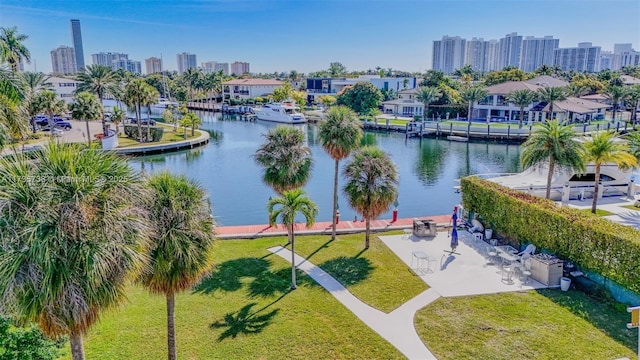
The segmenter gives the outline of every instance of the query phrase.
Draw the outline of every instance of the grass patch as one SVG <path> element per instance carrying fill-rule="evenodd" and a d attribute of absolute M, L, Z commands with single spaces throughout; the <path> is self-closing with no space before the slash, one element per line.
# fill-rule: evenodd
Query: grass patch
<path fill-rule="evenodd" d="M 416 330 L 421 338 L 438 359 L 613 359 L 623 357 L 634 358 L 636 330 L 628 330 L 625 325 L 630 316 L 624 310 L 595 300 L 578 291 L 561 292 L 557 290 L 540 290 L 465 297 L 441 298 L 418 312 L 415 319 Z"/>
<path fill-rule="evenodd" d="M 169 127 L 165 126 L 162 139 L 158 142 L 144 143 L 140 144 L 137 140 L 129 138 L 125 136 L 120 136 L 118 139 L 119 148 L 154 145 L 171 143 L 185 140 L 182 130 L 179 128 L 177 133 L 173 133 L 173 126 Z M 186 140 L 194 139 L 200 136 L 199 130 L 196 129 L 195 136 L 191 136 L 191 131 L 189 128 L 187 131 L 187 136 Z"/>
<path fill-rule="evenodd" d="M 365 325 L 321 287 L 303 273 L 299 272 L 298 290 L 289 291 L 291 272 L 290 263 L 265 249 L 283 243 L 282 238 L 265 238 L 254 240 L 219 240 L 215 253 L 215 268 L 194 291 L 181 294 L 176 297 L 176 327 L 178 358 L 187 359 L 403 359 L 402 354 Z M 166 359 L 166 314 L 164 297 L 150 294 L 139 286 L 131 286 L 128 291 L 128 304 L 103 316 L 84 339 L 87 359 Z M 63 359 L 71 359 L 67 345 Z M 307 240 L 301 237 L 299 243 Z"/>
<path fill-rule="evenodd" d="M 339 281 L 357 297 L 364 302 L 384 312 L 388 313 L 428 288 L 426 284 L 417 276 L 375 235 L 370 236 L 370 249 L 364 250 L 364 234 L 337 235 L 335 242 L 330 240 L 330 235 L 320 235 L 297 237 L 296 246 L 296 253 L 306 258 L 330 274 Z M 281 242 L 286 242 L 286 238 L 282 238 Z"/>
<path fill-rule="evenodd" d="M 615 214 L 609 211 L 597 208 L 596 209 L 596 216 L 606 216 L 613 215 Z M 591 213 L 591 209 L 580 209 L 580 211 Z M 640 210 L 640 209 L 636 208 L 636 210 Z"/>
<path fill-rule="evenodd" d="M 621 206 L 624 208 L 637 211 L 640 211 L 640 207 L 637 207 L 633 205 L 623 205 L 625 206 Z"/>

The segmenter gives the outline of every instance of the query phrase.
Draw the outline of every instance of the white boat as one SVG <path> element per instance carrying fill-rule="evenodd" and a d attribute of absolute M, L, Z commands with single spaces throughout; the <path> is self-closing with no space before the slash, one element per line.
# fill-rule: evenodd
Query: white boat
<path fill-rule="evenodd" d="M 168 100 L 168 99 L 163 98 L 159 98 L 158 102 L 154 104 L 151 105 L 151 109 L 153 110 L 153 109 L 162 111 L 166 109 L 166 108 L 170 106 L 176 109 L 178 108 L 179 104 L 178 102 Z"/>
<path fill-rule="evenodd" d="M 595 171 L 594 165 L 587 165 L 585 172 L 581 174 L 569 169 L 555 169 L 552 176 L 550 196 L 552 200 L 561 200 L 565 185 L 569 186 L 569 199 L 579 199 L 592 198 L 594 193 Z M 546 191 L 548 172 L 548 165 L 539 165 L 527 169 L 520 173 L 498 176 L 482 176 L 488 180 L 513 189 L 518 190 L 542 197 L 546 197 Z M 630 181 L 638 182 L 640 177 L 630 169 L 625 171 L 614 164 L 602 164 L 600 170 L 600 181 L 602 185 L 599 189 L 603 196 L 615 196 L 626 195 L 630 187 Z"/>
<path fill-rule="evenodd" d="M 299 107 L 292 103 L 284 102 L 280 103 L 267 104 L 259 108 L 255 108 L 255 115 L 260 120 L 291 124 L 306 123 L 307 121 L 303 114 L 299 112 Z"/>

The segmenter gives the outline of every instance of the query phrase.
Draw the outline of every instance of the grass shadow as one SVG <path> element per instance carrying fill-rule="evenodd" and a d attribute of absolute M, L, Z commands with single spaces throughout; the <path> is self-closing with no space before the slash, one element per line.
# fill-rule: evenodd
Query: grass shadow
<path fill-rule="evenodd" d="M 563 292 L 555 290 L 542 289 L 537 292 L 559 305 L 567 309 L 575 315 L 587 321 L 604 333 L 626 347 L 633 350 L 637 350 L 637 334 L 635 329 L 627 329 L 626 326 L 630 318 L 630 314 L 621 306 L 610 301 L 606 301 L 586 294 L 578 290 Z"/>
<path fill-rule="evenodd" d="M 256 311 L 252 312 L 252 308 L 258 304 L 256 303 L 249 303 L 236 312 L 226 314 L 223 320 L 219 320 L 211 324 L 210 328 L 214 329 L 227 328 L 218 338 L 219 342 L 229 338 L 235 338 L 239 335 L 243 335 L 256 334 L 262 332 L 271 322 L 273 318 L 279 311 L 279 309 L 275 309 L 265 314 L 258 314 L 271 304 Z"/>
<path fill-rule="evenodd" d="M 193 292 L 197 293 L 210 294 L 217 290 L 232 291 L 238 291 L 242 286 L 241 278 L 246 277 L 251 277 L 255 278 L 268 271 L 271 264 L 269 260 L 258 258 L 241 258 L 227 261 L 215 266 L 213 270 L 202 279 L 198 285 L 194 288 Z"/>
<path fill-rule="evenodd" d="M 319 265 L 318 266 L 337 280 L 345 287 L 359 283 L 367 279 L 373 270 L 370 260 L 366 258 L 356 258 L 354 257 L 350 258 L 342 256 L 327 261 Z"/>

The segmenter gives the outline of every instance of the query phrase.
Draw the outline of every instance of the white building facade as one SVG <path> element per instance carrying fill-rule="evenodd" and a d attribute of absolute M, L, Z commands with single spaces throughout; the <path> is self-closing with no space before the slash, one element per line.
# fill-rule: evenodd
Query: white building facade
<path fill-rule="evenodd" d="M 273 93 L 274 89 L 278 88 L 284 84 L 280 81 L 271 79 L 236 79 L 228 81 L 222 83 L 224 98 L 239 99 L 249 99 L 262 96 L 265 96 Z"/>
<path fill-rule="evenodd" d="M 433 57 L 432 59 L 433 69 L 441 71 L 446 74 L 451 74 L 457 69 L 463 67 L 465 62 L 466 40 L 458 36 L 453 37 L 447 36 L 443 36 L 442 39 L 433 42 Z"/>
<path fill-rule="evenodd" d="M 559 39 L 555 39 L 551 36 L 546 36 L 542 38 L 537 38 L 529 36 L 522 39 L 522 44 L 519 68 L 525 72 L 533 72 L 542 65 L 553 66 L 555 50 L 559 47 Z"/>
<path fill-rule="evenodd" d="M 73 47 L 61 46 L 51 51 L 52 72 L 58 74 L 75 74 L 77 71 L 75 51 Z"/>
<path fill-rule="evenodd" d="M 75 92 L 79 82 L 75 80 L 67 78 L 52 76 L 46 81 L 52 84 L 53 90 L 58 96 L 58 98 L 64 100 L 68 105 L 74 101 Z"/>
<path fill-rule="evenodd" d="M 555 50 L 555 57 L 554 64 L 559 66 L 564 71 L 569 71 L 573 70 L 579 72 L 585 72 L 592 73 L 600 71 L 601 49 L 599 46 L 594 46 L 589 42 L 578 43 L 578 47 L 566 48 L 560 48 Z"/>
<path fill-rule="evenodd" d="M 146 73 L 149 74 L 157 73 L 161 73 L 163 69 L 162 64 L 162 58 L 152 57 L 151 58 L 145 59 L 145 63 Z"/>

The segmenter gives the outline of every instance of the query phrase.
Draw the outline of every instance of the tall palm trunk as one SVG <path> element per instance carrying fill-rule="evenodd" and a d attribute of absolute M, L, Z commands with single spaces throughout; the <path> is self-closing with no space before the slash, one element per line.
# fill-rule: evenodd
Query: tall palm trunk
<path fill-rule="evenodd" d="M 594 192 L 593 196 L 591 212 L 594 214 L 596 213 L 597 204 L 599 191 L 600 171 L 600 163 L 596 163 L 595 166 L 595 175 Z"/>
<path fill-rule="evenodd" d="M 151 141 L 150 138 L 150 130 L 151 114 L 150 105 L 148 105 L 148 109 L 147 114 L 148 116 L 146 128 L 146 140 L 147 142 Z"/>
<path fill-rule="evenodd" d="M 338 182 L 339 164 L 339 160 L 335 160 L 334 176 L 334 180 L 333 203 L 333 215 L 332 234 L 331 241 L 335 240 L 336 236 L 337 218 L 337 211 L 338 189 Z"/>
<path fill-rule="evenodd" d="M 523 126 L 524 107 L 520 107 L 520 115 L 519 124 L 519 128 L 522 128 Z"/>
<path fill-rule="evenodd" d="M 142 135 L 141 116 L 141 106 L 139 102 L 137 105 L 136 103 L 136 116 L 139 139 L 139 142 L 142 143 Z"/>
<path fill-rule="evenodd" d="M 550 192 L 551 184 L 555 166 L 554 159 L 550 156 L 549 163 L 549 170 L 547 179 L 546 196 L 547 199 L 550 199 Z"/>
<path fill-rule="evenodd" d="M 472 118 L 471 113 L 472 115 L 472 106 L 471 102 L 469 102 L 468 109 L 468 121 L 467 134 L 467 138 L 469 138 L 470 134 L 471 122 Z"/>
<path fill-rule="evenodd" d="M 552 120 L 553 118 L 553 102 L 550 102 L 550 109 L 549 116 L 549 120 Z"/>
<path fill-rule="evenodd" d="M 175 326 L 175 318 L 174 314 L 175 302 L 175 293 L 166 293 L 167 319 L 167 333 L 168 355 L 168 360 L 176 360 L 177 357 L 176 352 Z"/>
<path fill-rule="evenodd" d="M 85 358 L 84 348 L 83 343 L 82 334 L 78 332 L 72 332 L 70 335 L 70 342 L 72 357 L 73 360 L 84 360 Z"/>
<path fill-rule="evenodd" d="M 91 147 L 91 142 L 90 131 L 89 122 L 86 118 L 85 120 L 86 127 L 87 133 L 87 137 L 88 147 Z M 53 133 L 53 128 L 51 130 Z"/>
<path fill-rule="evenodd" d="M 370 245 L 370 217 L 368 216 L 366 216 L 366 222 L 365 241 L 365 249 L 368 249 Z"/>
<path fill-rule="evenodd" d="M 289 225 L 289 234 L 291 246 L 291 251 L 292 277 L 292 281 L 291 290 L 295 290 L 297 288 L 296 279 L 295 258 L 294 237 L 294 225 L 293 223 Z"/>
<path fill-rule="evenodd" d="M 617 109 L 617 103 L 615 103 L 614 102 L 613 107 L 612 122 L 615 122 Z"/>

